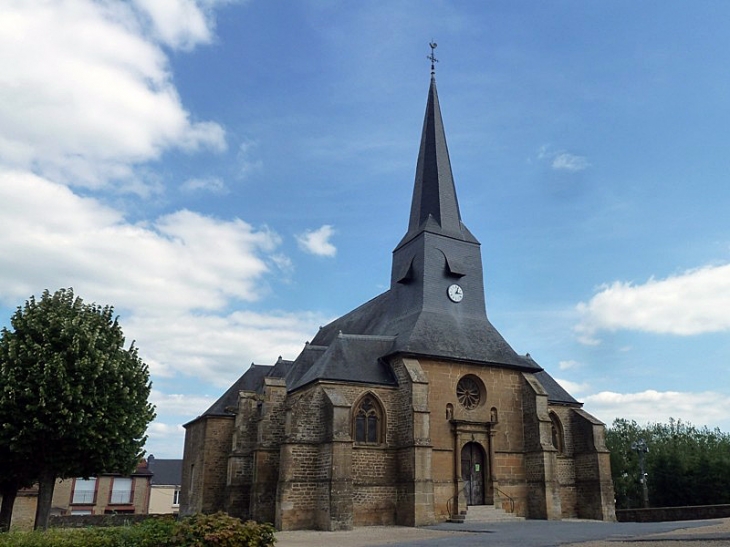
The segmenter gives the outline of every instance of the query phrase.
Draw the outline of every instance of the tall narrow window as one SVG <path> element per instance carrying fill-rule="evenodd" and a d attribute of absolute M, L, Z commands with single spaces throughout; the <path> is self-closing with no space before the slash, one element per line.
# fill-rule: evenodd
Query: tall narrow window
<path fill-rule="evenodd" d="M 549 415 L 551 420 L 552 436 L 552 441 L 553 445 L 557 450 L 560 455 L 564 452 L 564 439 L 562 425 L 558 417 L 554 412 L 550 412 Z"/>
<path fill-rule="evenodd" d="M 124 477 L 115 477 L 113 480 L 112 490 L 110 502 L 112 504 L 128 504 L 132 502 L 132 479 Z"/>
<path fill-rule="evenodd" d="M 362 399 L 356 409 L 354 423 L 354 435 L 356 443 L 369 444 L 377 444 L 381 442 L 382 434 L 382 412 L 378 403 L 372 396 L 368 395 Z"/>
<path fill-rule="evenodd" d="M 81 478 L 77 478 L 74 482 L 74 487 L 72 497 L 72 504 L 92 504 L 94 503 L 96 488 L 96 478 L 85 479 Z"/>

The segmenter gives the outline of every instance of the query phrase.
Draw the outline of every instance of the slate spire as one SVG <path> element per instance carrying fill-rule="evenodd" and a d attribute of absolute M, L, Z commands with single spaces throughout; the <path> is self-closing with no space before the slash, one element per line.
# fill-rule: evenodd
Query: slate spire
<path fill-rule="evenodd" d="M 474 237 L 462 223 L 453 177 L 436 86 L 435 76 L 432 72 L 417 164 L 408 231 L 398 246 L 402 246 L 424 230 L 453 238 L 478 243 Z"/>

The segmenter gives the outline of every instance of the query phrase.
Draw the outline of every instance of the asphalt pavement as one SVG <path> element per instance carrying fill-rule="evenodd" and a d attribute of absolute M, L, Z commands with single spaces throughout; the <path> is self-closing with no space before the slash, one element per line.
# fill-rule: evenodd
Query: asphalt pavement
<path fill-rule="evenodd" d="M 432 526 L 416 528 L 398 527 L 365 527 L 343 532 L 321 532 L 311 531 L 277 532 L 277 547 L 361 547 L 379 545 L 388 545 L 394 547 L 473 547 L 556 547 L 589 542 L 601 542 L 600 546 L 615 546 L 634 545 L 638 547 L 647 547 L 657 545 L 676 547 L 688 545 L 699 547 L 711 547 L 730 546 L 730 520 L 714 520 L 648 523 L 626 523 L 577 520 L 550 521 L 530 520 L 519 522 L 473 523 L 444 523 Z M 667 536 L 654 536 L 675 531 Z"/>

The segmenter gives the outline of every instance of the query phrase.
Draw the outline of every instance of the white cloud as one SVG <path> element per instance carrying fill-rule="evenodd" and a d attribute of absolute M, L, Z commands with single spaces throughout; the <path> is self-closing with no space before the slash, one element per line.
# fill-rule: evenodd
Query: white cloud
<path fill-rule="evenodd" d="M 564 151 L 560 151 L 552 150 L 549 145 L 544 145 L 539 148 L 537 155 L 537 159 L 547 161 L 549 161 L 552 169 L 574 172 L 582 171 L 592 166 L 585 157 L 577 155 Z"/>
<path fill-rule="evenodd" d="M 258 313 L 250 311 L 238 311 L 225 315 L 188 313 L 177 315 L 153 314 L 135 315 L 124 322 L 125 332 L 136 339 L 140 348 L 140 354 L 149 365 L 152 372 L 161 377 L 181 374 L 198 377 L 221 388 L 226 388 L 246 370 L 253 361 L 258 364 L 273 365 L 279 356 L 288 359 L 294 359 L 304 347 L 304 343 L 316 334 L 318 326 L 328 322 L 328 318 L 309 312 L 280 312 Z"/>
<path fill-rule="evenodd" d="M 244 179 L 255 172 L 261 171 L 263 167 L 263 162 L 255 156 L 258 145 L 257 141 L 250 139 L 245 139 L 239 147 L 237 158 L 239 165 L 239 177 Z"/>
<path fill-rule="evenodd" d="M 151 454 L 158 458 L 163 458 L 178 459 L 182 457 L 184 444 L 184 435 L 185 431 L 181 424 L 171 424 L 158 421 L 153 421 L 149 426 L 147 430 L 148 439 L 145 446 L 145 450 L 149 456 Z"/>
<path fill-rule="evenodd" d="M 564 389 L 574 396 L 577 396 L 585 392 L 590 389 L 590 385 L 586 383 L 579 383 L 568 380 L 563 379 L 555 378 L 556 382 L 561 385 Z"/>
<path fill-rule="evenodd" d="M 218 195 L 227 194 L 229 190 L 223 181 L 216 177 L 210 177 L 206 178 L 194 178 L 186 180 L 181 186 L 181 190 L 185 192 L 207 192 Z"/>
<path fill-rule="evenodd" d="M 671 418 L 680 419 L 698 426 L 719 427 L 724 430 L 730 429 L 730 398 L 725 394 L 710 391 L 702 393 L 646 390 L 642 392 L 630 393 L 602 392 L 584 397 L 583 401 L 587 410 L 609 425 L 616 418 L 624 418 L 642 424 L 657 422 L 666 423 Z"/>
<path fill-rule="evenodd" d="M 229 312 L 231 301 L 252 302 L 265 297 L 270 291 L 265 279 L 281 265 L 290 267 L 290 262 L 278 252 L 279 236 L 266 229 L 257 230 L 241 220 L 222 221 L 185 210 L 158 218 L 146 224 L 129 224 L 121 213 L 90 198 L 81 198 L 66 187 L 24 172 L 0 171 L 0 256 L 0 301 L 12 307 L 43 290 L 71 286 L 86 300 L 113 305 L 124 314 L 122 320 L 128 339 L 136 339 L 143 357 L 155 375 L 173 375 L 178 372 L 207 379 L 214 375 L 216 384 L 225 385 L 239 376 L 252 361 L 271 365 L 279 355 L 293 359 L 326 318 L 310 313 L 256 313 L 244 310 Z"/>
<path fill-rule="evenodd" d="M 599 342 L 596 336 L 599 331 L 635 330 L 654 333 L 678 335 L 693 335 L 711 332 L 730 331 L 730 316 L 727 312 L 730 307 L 730 264 L 715 266 L 706 266 L 661 280 L 651 279 L 641 285 L 618 281 L 601 287 L 599 291 L 589 302 L 578 304 L 577 309 L 583 317 L 575 329 L 580 339 L 585 343 L 594 344 Z"/>
<path fill-rule="evenodd" d="M 563 152 L 556 155 L 553 159 L 551 165 L 552 168 L 558 170 L 563 170 L 575 172 L 584 170 L 591 166 L 585 157 L 575 155 Z"/>
<path fill-rule="evenodd" d="M 560 370 L 567 370 L 572 369 L 579 368 L 583 365 L 577 361 L 573 360 L 563 360 L 565 361 L 560 361 L 558 365 Z"/>
<path fill-rule="evenodd" d="M 319 229 L 313 230 L 308 230 L 303 233 L 296 236 L 298 242 L 301 249 L 309 253 L 320 256 L 332 257 L 336 255 L 337 248 L 328 240 L 336 233 L 332 225 L 322 225 Z"/>
<path fill-rule="evenodd" d="M 24 172 L 0 171 L 0 232 L 5 235 L 0 240 L 0 300 L 11 303 L 40 289 L 75 284 L 90 299 L 115 302 L 118 307 L 148 313 L 164 309 L 169 313 L 222 309 L 233 299 L 255 301 L 265 295 L 261 278 L 275 266 L 268 256 L 275 253 L 280 242 L 279 236 L 267 229 L 255 229 L 241 220 L 222 221 L 184 210 L 161 217 L 145 225 L 127 223 L 121 213 L 103 205 L 91 198 L 81 198 L 63 186 Z"/>
<path fill-rule="evenodd" d="M 202 413 L 213 404 L 218 397 L 209 397 L 197 395 L 166 394 L 158 390 L 152 389 L 149 399 L 150 402 L 155 405 L 157 414 L 168 414 L 188 416 L 194 417 Z"/>
<path fill-rule="evenodd" d="M 225 148 L 224 131 L 217 123 L 194 122 L 182 106 L 170 73 L 167 59 L 159 45 L 145 35 L 139 23 L 138 13 L 129 3 L 74 0 L 47 2 L 35 0 L 11 0 L 4 3 L 0 20 L 0 162 L 8 167 L 29 169 L 60 182 L 100 188 L 110 180 L 136 179 L 135 166 L 158 157 L 164 150 L 177 147 L 192 151 L 206 146 L 218 151 Z M 166 1 L 168 7 L 177 2 Z"/>
<path fill-rule="evenodd" d="M 226 2 L 211 0 L 201 2 L 193 0 L 134 0 L 134 4 L 147 15 L 152 26 L 154 34 L 157 38 L 172 48 L 189 49 L 200 43 L 207 43 L 211 41 L 214 22 L 212 16 L 212 8 L 214 4 L 221 4 Z"/>

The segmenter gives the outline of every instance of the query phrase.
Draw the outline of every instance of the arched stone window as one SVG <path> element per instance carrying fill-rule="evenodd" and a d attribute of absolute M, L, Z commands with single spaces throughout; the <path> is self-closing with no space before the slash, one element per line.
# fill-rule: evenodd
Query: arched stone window
<path fill-rule="evenodd" d="M 554 412 L 550 412 L 549 414 L 551 421 L 552 436 L 552 440 L 553 446 L 557 449 L 559 454 L 564 454 L 564 437 L 563 428 L 559 418 Z"/>
<path fill-rule="evenodd" d="M 383 435 L 383 430 L 384 414 L 381 406 L 377 399 L 371 394 L 367 394 L 360 401 L 356 408 L 354 413 L 353 436 L 357 444 L 378 444 L 382 443 Z"/>

